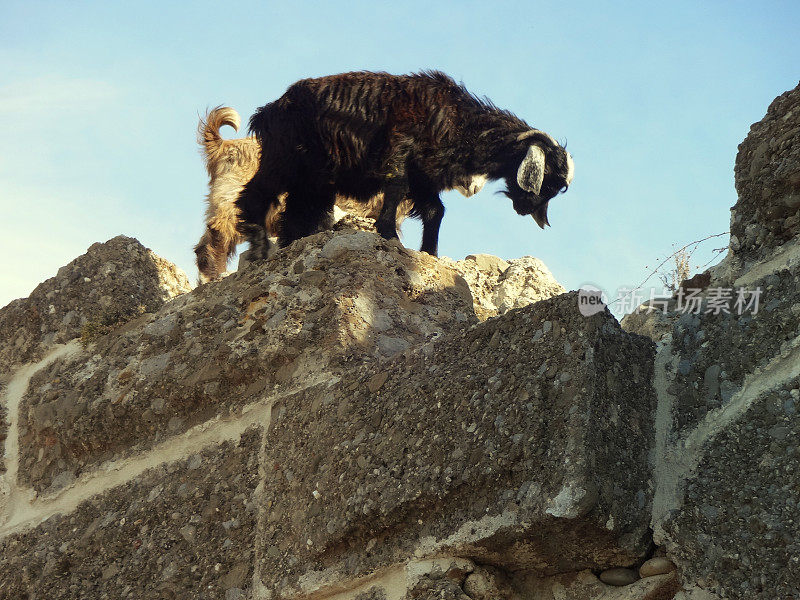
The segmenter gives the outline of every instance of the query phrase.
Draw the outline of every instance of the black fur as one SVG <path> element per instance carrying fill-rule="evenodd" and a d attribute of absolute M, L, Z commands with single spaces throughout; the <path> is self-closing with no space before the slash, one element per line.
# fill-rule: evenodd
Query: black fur
<path fill-rule="evenodd" d="M 407 196 L 414 202 L 413 214 L 423 221 L 422 251 L 436 255 L 439 229 L 444 212 L 439 192 L 470 180 L 473 175 L 486 174 L 491 180 L 506 179 L 506 194 L 513 202 L 514 209 L 521 215 L 546 214 L 548 200 L 567 188 L 567 152 L 548 135 L 533 128 L 510 112 L 498 108 L 488 100 L 477 98 L 445 74 L 433 71 L 401 76 L 384 73 L 356 72 L 300 81 L 290 86 L 283 96 L 257 110 L 250 121 L 250 129 L 260 141 L 262 150 L 259 170 L 242 192 L 237 202 L 242 218 L 241 232 L 255 245 L 263 245 L 266 236 L 258 234 L 266 213 L 281 193 L 288 192 L 279 243 L 283 246 L 299 238 L 319 231 L 330 217 L 336 192 L 365 201 L 383 190 L 385 203 L 375 226 L 384 238 L 397 238 L 395 223 L 397 204 Z M 517 170 L 531 143 L 545 151 L 547 169 L 539 195 L 525 191 L 517 183 Z"/>

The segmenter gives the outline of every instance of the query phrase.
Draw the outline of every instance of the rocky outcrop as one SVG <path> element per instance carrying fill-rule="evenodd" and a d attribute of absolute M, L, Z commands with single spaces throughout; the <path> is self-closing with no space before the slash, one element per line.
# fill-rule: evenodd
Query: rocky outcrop
<path fill-rule="evenodd" d="M 732 210 L 731 231 L 731 249 L 746 260 L 752 261 L 761 259 L 772 250 L 795 238 L 800 232 L 800 85 L 776 98 L 770 106 L 764 119 L 752 126 L 748 135 L 739 147 L 735 169 L 738 200 Z"/>
<path fill-rule="evenodd" d="M 455 261 L 447 257 L 439 257 L 439 263 L 446 265 L 461 275 L 468 286 L 472 295 L 474 312 L 480 321 L 497 316 L 515 308 L 521 308 L 528 305 L 566 292 L 565 288 L 557 282 L 545 264 L 540 260 L 530 255 L 508 261 L 492 255 L 478 254 L 468 256 L 462 260 Z M 374 219 L 354 216 L 343 211 L 337 205 L 334 209 L 336 223 L 333 227 L 333 231 L 347 231 L 354 230 L 376 232 Z M 250 262 L 250 252 L 246 251 L 240 257 L 239 268 L 245 268 Z M 273 239 L 273 245 L 270 250 L 271 255 L 277 251 L 277 239 Z"/>
<path fill-rule="evenodd" d="M 743 144 L 737 162 L 737 202 L 730 253 L 723 263 L 686 286 L 703 288 L 690 299 L 685 288 L 662 310 L 641 310 L 618 324 L 608 311 L 582 316 L 577 293 L 565 293 L 539 260 L 529 257 L 508 261 L 480 254 L 456 262 L 410 251 L 373 233 L 370 221 L 346 217 L 334 229 L 305 238 L 224 279 L 189 292 L 185 276 L 128 237 L 96 245 L 25 298 L 0 310 L 4 462 L 0 474 L 0 598 L 223 598 L 227 600 L 566 600 L 670 600 L 799 598 L 800 514 L 800 244 L 792 202 L 798 140 L 794 129 L 797 89 L 779 98 Z"/>
<path fill-rule="evenodd" d="M 475 313 L 481 321 L 566 292 L 564 288 L 554 278 L 544 263 L 539 259 L 529 256 L 507 261 L 491 255 L 479 254 L 467 256 L 464 260 L 454 261 L 445 258 L 441 259 L 461 274 L 469 286 L 473 297 Z"/>
<path fill-rule="evenodd" d="M 796 416 L 800 395 L 800 256 L 796 209 L 791 200 L 799 188 L 800 153 L 800 87 L 776 99 L 764 120 L 752 127 L 737 156 L 736 178 L 739 201 L 733 211 L 731 249 L 722 264 L 710 271 L 706 287 L 691 300 L 686 289 L 671 300 L 665 312 L 642 309 L 622 321 L 625 329 L 650 336 L 659 343 L 655 379 L 659 397 L 653 526 L 657 543 L 666 544 L 686 580 L 726 598 L 766 599 L 800 597 L 800 569 L 788 568 L 798 557 L 800 533 L 800 473 L 797 468 L 800 421 Z"/>
<path fill-rule="evenodd" d="M 653 443 L 652 342 L 623 332 L 608 313 L 582 318 L 572 293 L 513 310 L 560 288 L 534 258 L 508 263 L 475 256 L 458 265 L 405 249 L 366 230 L 345 226 L 297 242 L 264 261 L 128 319 L 109 323 L 92 338 L 48 340 L 37 359 L 12 373 L 4 390 L 9 426 L 4 475 L 0 479 L 1 595 L 36 597 L 290 597 L 313 587 L 321 594 L 398 594 L 405 596 L 504 594 L 519 583 L 509 573 L 522 568 L 528 575 L 634 565 L 648 553 L 651 486 L 647 457 Z M 378 583 L 385 573 L 404 573 L 402 585 Z M 461 270 L 483 291 L 478 308 Z M 148 292 L 129 293 L 130 306 L 145 305 Z M 476 325 L 481 310 L 502 315 Z M 80 275 L 95 282 L 99 278 L 85 265 Z M 122 249 L 136 259 L 138 246 L 131 242 Z M 441 571 L 441 559 L 461 566 Z"/>
<path fill-rule="evenodd" d="M 187 277 L 181 270 L 143 246 L 135 239 L 124 236 L 118 236 L 106 242 L 92 245 L 87 252 L 60 269 L 56 276 L 40 284 L 28 298 L 16 300 L 0 310 L 0 377 L 7 377 L 11 370 L 20 364 L 37 360 L 54 344 L 62 344 L 82 335 L 90 337 L 101 334 L 110 328 L 147 312 L 155 311 L 172 298 L 192 290 Z"/>
<path fill-rule="evenodd" d="M 469 288 L 458 274 L 424 253 L 409 253 L 396 242 L 388 243 L 372 232 L 345 231 L 337 235 L 330 231 L 307 238 L 276 254 L 266 265 L 236 273 L 213 285 L 207 285 L 102 337 L 94 344 L 61 357 L 32 377 L 20 407 L 20 482 L 40 493 L 52 493 L 88 469 L 114 457 L 149 448 L 215 415 L 229 415 L 278 388 L 286 390 L 306 387 L 320 382 L 331 383 L 356 364 L 368 364 L 441 336 L 446 331 L 475 322 Z"/>

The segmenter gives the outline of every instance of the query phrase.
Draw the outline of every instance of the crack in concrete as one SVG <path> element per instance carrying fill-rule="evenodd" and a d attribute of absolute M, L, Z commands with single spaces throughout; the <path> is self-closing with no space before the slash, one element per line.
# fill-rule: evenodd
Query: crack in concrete
<path fill-rule="evenodd" d="M 726 405 L 708 412 L 700 423 L 690 432 L 673 444 L 669 444 L 669 435 L 672 430 L 672 410 L 674 398 L 667 390 L 669 383 L 666 366 L 672 363 L 673 373 L 678 357 L 671 354 L 671 344 L 667 343 L 660 349 L 656 359 L 655 384 L 658 396 L 658 405 L 656 425 L 656 466 L 654 474 L 656 481 L 656 490 L 654 499 L 652 523 L 655 541 L 660 544 L 666 542 L 662 526 L 669 513 L 680 508 L 683 501 L 683 488 L 691 473 L 696 470 L 704 456 L 707 443 L 750 409 L 755 402 L 766 393 L 779 387 L 785 383 L 800 376 L 800 336 L 792 341 L 791 349 L 772 359 L 768 364 L 746 376 L 741 388 Z"/>
<path fill-rule="evenodd" d="M 29 503 L 33 494 L 32 490 L 19 487 L 17 480 L 19 465 L 19 408 L 21 401 L 28 389 L 29 384 L 34 375 L 60 358 L 69 356 L 76 353 L 81 345 L 75 340 L 64 345 L 57 346 L 36 363 L 30 363 L 18 369 L 8 384 L 3 399 L 7 414 L 8 432 L 4 447 L 4 457 L 6 468 L 6 473 L 0 477 L 0 525 L 6 524 L 18 505 Z"/>
<path fill-rule="evenodd" d="M 655 425 L 655 440 L 653 468 L 653 474 L 655 486 L 651 522 L 655 534 L 659 525 L 678 501 L 677 495 L 681 486 L 681 478 L 684 465 L 673 464 L 669 447 L 669 438 L 672 427 L 674 397 L 668 390 L 670 379 L 668 372 L 674 373 L 678 363 L 678 357 L 672 353 L 672 334 L 665 336 L 658 345 L 654 367 L 654 386 L 657 398 Z"/>
<path fill-rule="evenodd" d="M 96 469 L 82 475 L 76 482 L 52 496 L 28 500 L 19 495 L 16 503 L 10 503 L 6 521 L 0 528 L 0 539 L 31 526 L 35 526 L 53 515 L 69 513 L 75 510 L 81 502 L 132 480 L 147 470 L 165 464 L 183 459 L 211 445 L 240 439 L 242 434 L 252 426 L 259 425 L 264 428 L 268 427 L 270 419 L 270 408 L 275 399 L 271 398 L 250 404 L 243 408 L 240 415 L 225 418 L 219 417 L 201 423 L 182 434 L 169 439 L 149 450 L 133 456 L 105 463 Z"/>
<path fill-rule="evenodd" d="M 792 341 L 792 349 L 775 358 L 762 368 L 745 377 L 742 388 L 736 393 L 726 405 L 708 412 L 702 422 L 685 437 L 683 444 L 686 451 L 699 455 L 703 444 L 714 437 L 750 408 L 755 401 L 766 392 L 776 389 L 785 382 L 800 376 L 800 336 Z M 695 467 L 699 462 L 701 456 L 693 457 Z"/>
<path fill-rule="evenodd" d="M 786 268 L 790 269 L 800 265 L 800 240 L 784 244 L 773 256 L 754 265 L 738 276 L 734 283 L 734 287 L 744 287 L 778 271 Z"/>

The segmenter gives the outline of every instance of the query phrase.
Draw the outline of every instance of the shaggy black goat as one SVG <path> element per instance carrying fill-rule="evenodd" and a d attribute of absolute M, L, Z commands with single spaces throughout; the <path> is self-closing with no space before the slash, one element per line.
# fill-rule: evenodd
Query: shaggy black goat
<path fill-rule="evenodd" d="M 261 143 L 262 151 L 258 172 L 242 191 L 236 203 L 241 213 L 241 232 L 265 255 L 268 243 L 264 231 L 265 214 L 275 206 L 281 193 L 288 192 L 279 241 L 281 246 L 320 230 L 330 219 L 336 192 L 364 201 L 383 191 L 385 200 L 375 226 L 384 238 L 396 238 L 395 217 L 398 204 L 407 197 L 413 201 L 412 215 L 423 220 L 422 250 L 436 256 L 439 230 L 444 211 L 439 195 L 442 190 L 457 189 L 467 196 L 477 193 L 487 180 L 504 179 L 516 213 L 532 216 L 540 227 L 546 226 L 548 201 L 571 184 L 574 169 L 571 156 L 553 138 L 510 113 L 476 97 L 443 73 L 435 72 L 398 76 L 383 73 L 355 72 L 296 82 L 277 100 L 257 110 L 250 121 L 250 129 Z"/>

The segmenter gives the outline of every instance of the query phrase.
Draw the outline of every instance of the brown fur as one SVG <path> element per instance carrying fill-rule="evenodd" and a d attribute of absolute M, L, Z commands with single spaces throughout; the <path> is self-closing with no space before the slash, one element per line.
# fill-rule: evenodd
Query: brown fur
<path fill-rule="evenodd" d="M 240 214 L 235 202 L 244 186 L 258 170 L 261 147 L 254 136 L 228 140 L 223 139 L 218 131 L 226 124 L 238 132 L 240 124 L 239 114 L 231 107 L 217 107 L 209 112 L 200 122 L 198 128 L 198 139 L 209 176 L 209 192 L 206 199 L 206 230 L 195 248 L 200 284 L 217 279 L 226 271 L 228 258 L 235 254 L 237 245 L 245 240 L 237 230 Z M 341 209 L 356 216 L 377 219 L 383 204 L 382 193 L 365 203 L 340 196 L 336 198 L 336 205 Z M 276 236 L 284 204 L 282 196 L 280 205 L 266 215 L 266 228 L 269 236 Z M 411 200 L 404 200 L 397 210 L 397 229 L 412 210 Z"/>

